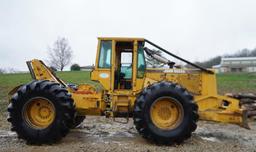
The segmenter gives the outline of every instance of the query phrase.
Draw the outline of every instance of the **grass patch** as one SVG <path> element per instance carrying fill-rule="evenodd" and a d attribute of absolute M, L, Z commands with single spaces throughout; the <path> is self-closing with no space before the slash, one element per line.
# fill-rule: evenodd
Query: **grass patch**
<path fill-rule="evenodd" d="M 255 93 L 256 91 L 256 73 L 227 73 L 223 74 L 218 74 L 217 77 L 218 90 L 221 94 L 229 92 L 232 93 Z"/>

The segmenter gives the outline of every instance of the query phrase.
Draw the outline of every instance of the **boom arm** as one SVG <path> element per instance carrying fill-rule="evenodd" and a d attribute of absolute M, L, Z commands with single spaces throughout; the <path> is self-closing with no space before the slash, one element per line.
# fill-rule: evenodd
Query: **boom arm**
<path fill-rule="evenodd" d="M 155 53 L 155 52 L 151 50 L 146 47 L 144 47 L 144 49 L 147 55 L 151 56 L 151 57 L 160 62 L 166 64 L 171 68 L 173 68 L 173 67 L 175 63 L 173 62 L 172 62 L 164 57 Z"/>
<path fill-rule="evenodd" d="M 55 75 L 50 68 L 45 65 L 43 61 L 36 59 L 32 59 L 34 60 L 28 61 L 26 62 L 28 66 L 29 70 L 31 74 L 32 79 L 37 80 L 45 80 L 54 81 L 59 83 L 65 87 L 68 87 L 66 83 L 62 80 L 56 76 Z"/>

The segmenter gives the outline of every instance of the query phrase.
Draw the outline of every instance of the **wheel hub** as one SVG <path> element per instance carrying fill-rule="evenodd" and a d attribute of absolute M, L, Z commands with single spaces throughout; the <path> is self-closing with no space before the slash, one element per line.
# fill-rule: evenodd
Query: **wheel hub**
<path fill-rule="evenodd" d="M 182 122 L 184 113 L 182 105 L 175 99 L 168 97 L 162 97 L 158 99 L 151 105 L 150 112 L 151 119 L 154 125 L 159 128 L 166 130 L 174 129 L 175 128 Z"/>
<path fill-rule="evenodd" d="M 49 126 L 53 121 L 55 117 L 55 110 L 54 106 L 51 101 L 48 100 L 48 99 L 40 97 L 36 97 L 28 101 L 26 105 L 24 106 L 23 111 L 23 117 L 28 125 L 31 127 L 39 129 L 43 129 Z"/>
<path fill-rule="evenodd" d="M 161 119 L 166 120 L 168 120 L 171 116 L 171 111 L 170 107 L 165 107 L 161 106 L 158 111 L 158 115 Z"/>
<path fill-rule="evenodd" d="M 51 109 L 50 108 L 46 106 L 43 106 L 39 108 L 38 116 L 42 119 L 48 119 L 51 114 Z"/>

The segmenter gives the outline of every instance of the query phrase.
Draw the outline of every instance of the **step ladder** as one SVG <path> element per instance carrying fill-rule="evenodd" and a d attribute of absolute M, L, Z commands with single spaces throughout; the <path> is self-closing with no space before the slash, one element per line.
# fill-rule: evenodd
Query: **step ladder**
<path fill-rule="evenodd" d="M 129 122 L 129 115 L 131 111 L 130 106 L 130 102 L 131 102 L 129 98 L 127 96 L 119 95 L 113 103 L 113 120 L 116 122 L 123 123 L 125 124 Z M 126 118 L 126 121 L 119 121 L 115 118 L 120 117 Z"/>

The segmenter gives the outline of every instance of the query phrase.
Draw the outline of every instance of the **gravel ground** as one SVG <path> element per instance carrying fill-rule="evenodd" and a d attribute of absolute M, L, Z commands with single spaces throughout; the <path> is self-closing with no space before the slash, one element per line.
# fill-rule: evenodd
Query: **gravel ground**
<path fill-rule="evenodd" d="M 141 151 L 145 152 L 154 151 L 196 151 L 198 152 L 203 151 L 234 152 L 239 151 L 256 152 L 256 121 L 250 122 L 251 130 L 244 129 L 236 125 L 224 124 L 220 124 L 211 122 L 199 121 L 197 130 L 190 139 L 186 140 L 183 144 L 168 146 L 161 146 L 149 143 L 139 136 L 136 130 L 134 129 L 132 119 L 128 124 L 124 124 L 113 122 L 112 119 L 107 119 L 103 117 L 87 117 L 85 121 L 77 128 L 73 130 L 62 140 L 58 144 L 37 146 L 28 145 L 22 140 L 17 139 L 17 137 L 15 133 L 8 131 L 7 127 L 0 127 L 0 151 L 9 151 L 40 152 L 50 152 L 54 151 L 63 152 L 71 152 L 76 151 L 80 152 L 87 151 L 115 152 L 124 151 Z M 2 123 L 6 123 L 4 120 Z M 1 126 L 7 126 L 2 124 Z"/>

